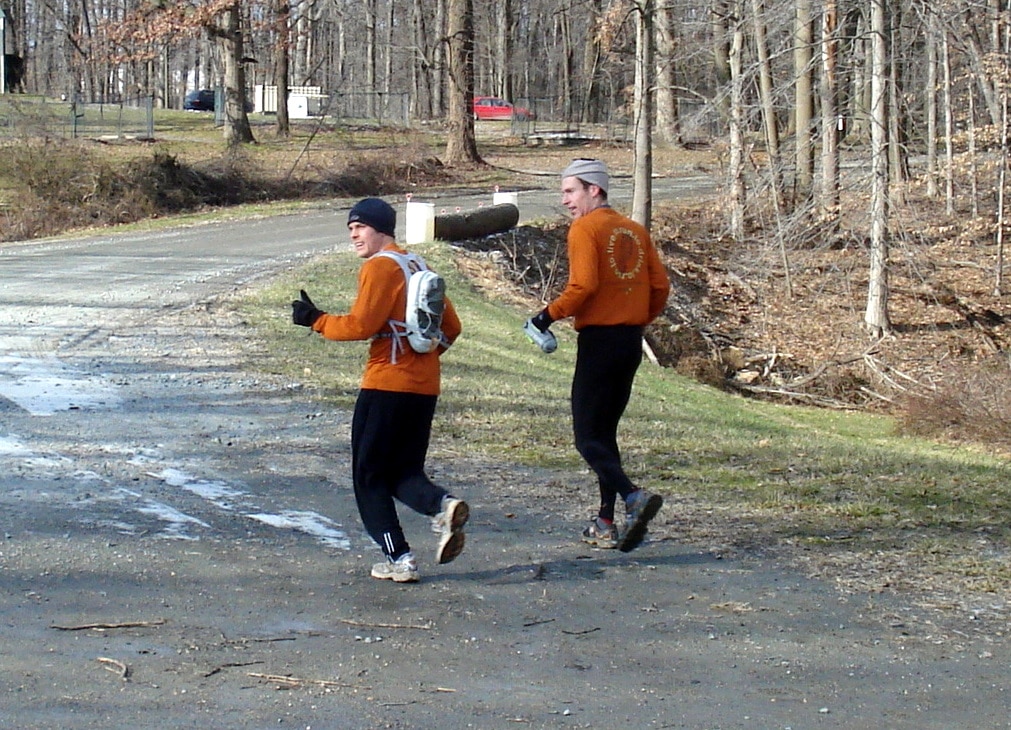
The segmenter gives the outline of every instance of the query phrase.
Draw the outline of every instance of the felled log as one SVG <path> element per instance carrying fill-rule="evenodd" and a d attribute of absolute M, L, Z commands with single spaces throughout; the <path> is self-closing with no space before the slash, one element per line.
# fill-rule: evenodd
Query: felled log
<path fill-rule="evenodd" d="M 518 207 L 510 203 L 505 203 L 481 208 L 464 213 L 437 215 L 434 221 L 434 236 L 437 240 L 456 241 L 476 238 L 506 231 L 518 224 L 519 214 Z"/>

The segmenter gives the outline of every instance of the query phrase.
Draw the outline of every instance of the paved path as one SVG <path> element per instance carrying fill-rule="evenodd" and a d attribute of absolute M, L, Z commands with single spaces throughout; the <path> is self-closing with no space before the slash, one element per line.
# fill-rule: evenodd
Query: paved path
<path fill-rule="evenodd" d="M 553 728 L 1008 728 L 1008 665 L 1001 641 L 981 627 L 970 634 L 935 627 L 931 610 L 879 596 L 847 596 L 756 555 L 725 558 L 677 542 L 676 520 L 657 532 L 661 538 L 628 555 L 589 551 L 572 540 L 574 505 L 585 503 L 586 477 L 461 458 L 429 464 L 436 478 L 468 497 L 474 513 L 468 549 L 458 561 L 439 569 L 423 552 L 424 582 L 398 587 L 365 577 L 378 553 L 359 528 L 347 472 L 348 413 L 326 411 L 298 389 L 239 367 L 248 331 L 216 304 L 218 297 L 335 245 L 344 246 L 344 210 L 336 210 L 154 232 L 21 244 L 0 249 L 0 611 L 0 727 L 25 728 Z M 407 514 L 407 532 L 422 545 L 428 524 Z"/>

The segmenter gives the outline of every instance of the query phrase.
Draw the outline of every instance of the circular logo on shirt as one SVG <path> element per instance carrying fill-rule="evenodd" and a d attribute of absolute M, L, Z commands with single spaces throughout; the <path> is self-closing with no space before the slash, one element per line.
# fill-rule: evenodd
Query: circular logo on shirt
<path fill-rule="evenodd" d="M 645 248 L 634 232 L 629 229 L 621 227 L 616 227 L 612 231 L 606 250 L 608 263 L 615 276 L 620 279 L 632 279 L 641 271 L 645 258 Z"/>

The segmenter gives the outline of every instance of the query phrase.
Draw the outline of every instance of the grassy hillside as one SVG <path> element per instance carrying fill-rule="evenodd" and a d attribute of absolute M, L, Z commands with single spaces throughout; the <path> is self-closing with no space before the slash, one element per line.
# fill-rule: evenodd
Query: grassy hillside
<path fill-rule="evenodd" d="M 844 584 L 873 590 L 902 588 L 933 593 L 931 601 L 940 604 L 1005 601 L 1009 597 L 1008 532 L 1005 516 L 1011 504 L 1011 480 L 1006 462 L 979 452 L 896 435 L 893 421 L 887 417 L 754 402 L 704 386 L 666 370 L 643 364 L 620 436 L 629 473 L 641 484 L 666 495 L 675 538 L 721 550 L 774 550 Z M 444 359 L 443 393 L 433 435 L 432 461 L 452 459 L 456 455 L 479 456 L 522 471 L 525 467 L 558 468 L 560 477 L 586 490 L 586 504 L 594 504 L 595 487 L 571 444 L 568 395 L 575 345 L 574 332 L 564 324 L 554 326 L 561 344 L 556 354 L 545 356 L 524 339 L 519 327 L 530 312 L 482 297 L 457 270 L 452 249 L 436 244 L 417 249 L 447 277 L 452 298 L 464 323 L 465 333 Z M 367 345 L 328 342 L 290 324 L 290 300 L 304 287 L 322 308 L 341 313 L 351 304 L 359 262 L 351 253 L 335 252 L 288 273 L 240 302 L 240 310 L 264 339 L 267 357 L 256 364 L 318 389 L 321 398 L 336 408 L 352 407 Z"/>

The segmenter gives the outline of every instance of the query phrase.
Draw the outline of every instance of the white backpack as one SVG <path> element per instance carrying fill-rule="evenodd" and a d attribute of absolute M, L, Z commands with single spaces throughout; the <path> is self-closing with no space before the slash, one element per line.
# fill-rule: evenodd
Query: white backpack
<path fill-rule="evenodd" d="M 450 346 L 440 329 L 444 309 L 445 283 L 441 276 L 429 269 L 421 257 L 412 253 L 401 254 L 397 252 L 384 250 L 377 254 L 394 260 L 400 265 L 407 283 L 405 320 L 389 320 L 394 337 L 392 360 L 395 364 L 397 352 L 403 347 L 402 340 L 405 336 L 411 349 L 419 353 L 433 352 L 439 345 Z"/>

